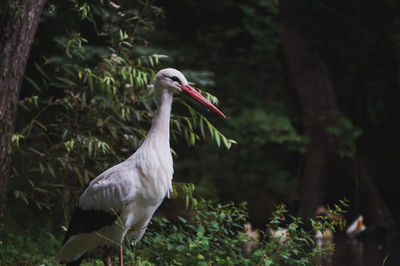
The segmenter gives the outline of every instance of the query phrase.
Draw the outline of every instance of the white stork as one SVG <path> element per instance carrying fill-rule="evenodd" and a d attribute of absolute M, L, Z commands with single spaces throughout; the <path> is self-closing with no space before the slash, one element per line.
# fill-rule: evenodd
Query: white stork
<path fill-rule="evenodd" d="M 56 255 L 56 261 L 70 265 L 79 265 L 86 254 L 97 247 L 104 246 L 108 248 L 104 258 L 106 264 L 111 264 L 110 255 L 112 248 L 120 246 L 120 262 L 122 266 L 122 242 L 128 230 L 132 233 L 133 239 L 140 241 L 152 216 L 164 199 L 172 191 L 173 163 L 170 150 L 169 135 L 170 116 L 173 93 L 182 93 L 192 98 L 224 118 L 226 116 L 188 84 L 187 80 L 180 71 L 170 68 L 161 70 L 157 73 L 154 80 L 155 98 L 158 107 L 150 130 L 145 140 L 136 152 L 123 162 L 108 169 L 91 181 L 80 197 L 78 205 L 74 212 L 62 247 Z"/>

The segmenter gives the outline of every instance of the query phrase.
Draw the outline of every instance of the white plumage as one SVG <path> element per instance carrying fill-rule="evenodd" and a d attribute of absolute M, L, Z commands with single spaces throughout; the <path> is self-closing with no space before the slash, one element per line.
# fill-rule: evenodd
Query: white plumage
<path fill-rule="evenodd" d="M 363 216 L 361 215 L 359 215 L 352 223 L 348 228 L 347 227 L 346 233 L 350 238 L 354 238 L 366 230 L 366 227 L 363 220 L 364 220 Z"/>
<path fill-rule="evenodd" d="M 98 246 L 121 246 L 124 237 L 129 229 L 133 237 L 137 242 L 142 237 L 151 218 L 164 199 L 172 190 L 173 164 L 169 141 L 169 124 L 173 92 L 186 94 L 215 112 L 225 118 L 223 114 L 190 86 L 184 76 L 177 70 L 169 68 L 158 72 L 154 79 L 155 96 L 158 107 L 152 126 L 145 140 L 138 150 L 125 161 L 108 169 L 93 180 L 90 183 L 79 199 L 78 207 L 71 221 L 64 244 L 56 256 L 56 260 L 60 262 L 71 262 L 79 264 L 85 254 Z M 96 219 L 92 224 L 83 225 L 91 219 Z M 99 221 L 104 213 L 104 222 Z M 98 226 L 93 224 L 100 222 Z"/>

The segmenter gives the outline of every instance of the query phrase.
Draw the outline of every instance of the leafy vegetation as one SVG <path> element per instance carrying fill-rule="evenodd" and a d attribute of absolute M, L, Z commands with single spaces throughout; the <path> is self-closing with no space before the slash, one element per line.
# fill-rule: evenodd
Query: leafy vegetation
<path fill-rule="evenodd" d="M 306 230 L 301 219 L 288 214 L 287 208 L 283 204 L 278 206 L 263 231 L 259 231 L 261 237 L 257 239 L 252 238 L 243 232 L 243 226 L 248 219 L 246 204 L 242 203 L 237 205 L 232 203 L 213 205 L 210 201 L 201 199 L 191 209 L 191 214 L 189 218 L 178 217 L 174 223 L 163 217 L 154 218 L 145 235 L 139 243 L 128 243 L 128 248 L 125 248 L 125 262 L 129 265 L 250 265 L 313 265 L 324 256 L 328 255 L 334 246 L 316 247 L 314 236 L 317 231 L 342 229 L 345 222 L 341 219 L 331 221 L 320 217 L 322 221 L 310 219 L 311 229 Z M 29 264 L 42 263 L 52 266 L 54 254 L 60 243 L 46 228 L 28 228 L 23 232 L 15 232 L 15 228 L 9 227 L 3 240 L 6 249 L 0 249 L 0 258 L 7 264 L 12 264 L 24 262 Z M 342 201 L 330 211 L 332 215 L 341 216 L 346 211 L 342 208 L 347 206 L 346 201 Z M 271 230 L 282 230 L 284 226 L 287 230 L 286 235 L 281 237 L 275 237 L 270 234 Z M 251 254 L 244 253 L 244 245 L 248 243 L 253 240 Z M 89 260 L 90 263 L 102 263 L 98 260 Z M 27 250 L 21 258 L 20 250 Z"/>
<path fill-rule="evenodd" d="M 53 265 L 54 256 L 61 243 L 61 241 L 56 236 L 52 234 L 51 229 L 47 226 L 39 226 L 38 224 L 28 221 L 23 227 L 18 223 L 10 219 L 2 221 L 0 225 L 0 265 L 36 265 L 40 263 L 47 265 Z"/>

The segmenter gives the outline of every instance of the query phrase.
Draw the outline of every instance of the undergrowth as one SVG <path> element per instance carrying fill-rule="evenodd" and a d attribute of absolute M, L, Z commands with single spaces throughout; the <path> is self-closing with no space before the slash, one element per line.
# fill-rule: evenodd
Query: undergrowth
<path fill-rule="evenodd" d="M 137 244 L 131 244 L 126 254 L 129 260 L 136 265 L 314 265 L 325 256 L 331 254 L 334 248 L 333 244 L 321 247 L 316 246 L 314 236 L 317 231 L 333 230 L 342 229 L 346 222 L 341 217 L 344 212 L 343 207 L 347 206 L 346 199 L 334 205 L 329 211 L 331 215 L 339 218 L 331 220 L 324 217 L 317 217 L 306 223 L 300 218 L 288 214 L 285 205 L 279 205 L 264 229 L 257 231 L 258 239 L 252 238 L 243 232 L 243 227 L 248 218 L 246 203 L 236 205 L 232 203 L 214 206 L 209 202 L 202 200 L 197 203 L 191 219 L 179 218 L 180 223 L 173 223 L 164 218 L 153 219 L 153 223 L 149 228 L 142 241 Z M 274 230 L 285 230 L 286 234 L 281 237 L 271 237 L 270 232 Z M 249 254 L 244 253 L 243 246 L 251 243 L 253 251 Z"/>
<path fill-rule="evenodd" d="M 243 226 L 249 220 L 245 202 L 238 205 L 232 203 L 213 205 L 210 201 L 199 200 L 191 212 L 190 218 L 186 219 L 181 217 L 174 223 L 162 217 L 155 217 L 140 243 L 130 242 L 127 238 L 124 245 L 124 259 L 125 265 L 313 265 L 324 256 L 333 251 L 334 244 L 322 247 L 316 247 L 314 236 L 317 231 L 331 230 L 335 231 L 345 225 L 341 217 L 344 212 L 343 207 L 347 206 L 346 201 L 342 201 L 329 210 L 332 215 L 340 218 L 332 220 L 322 217 L 305 222 L 300 218 L 288 214 L 284 205 L 279 205 L 264 228 L 257 231 L 258 238 L 252 238 L 243 232 Z M 11 221 L 0 222 L 0 265 L 55 265 L 54 260 L 55 254 L 61 245 L 61 239 L 54 236 L 48 228 L 31 224 L 22 230 L 14 225 Z M 83 265 L 102 265 L 101 260 L 92 257 L 85 259 Z M 271 232 L 275 230 L 284 230 L 285 234 L 280 237 L 272 237 Z M 251 243 L 252 252 L 245 254 L 243 246 Z M 115 255 L 115 264 L 117 260 Z"/>
<path fill-rule="evenodd" d="M 26 221 L 24 229 L 21 226 L 13 221 L 10 220 L 0 221 L 0 265 L 39 265 L 37 264 L 53 265 L 53 259 L 57 250 L 58 250 L 61 244 L 61 239 L 57 239 L 48 227 L 43 227 L 38 224 L 34 224 L 28 221 Z"/>

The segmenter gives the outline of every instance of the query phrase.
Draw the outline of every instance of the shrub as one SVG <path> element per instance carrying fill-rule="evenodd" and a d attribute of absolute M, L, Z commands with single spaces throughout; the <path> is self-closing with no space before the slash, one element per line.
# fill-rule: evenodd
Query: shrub
<path fill-rule="evenodd" d="M 310 223 L 304 224 L 302 219 L 289 215 L 284 205 L 279 205 L 271 217 L 264 230 L 258 231 L 259 239 L 252 239 L 243 232 L 243 226 L 248 218 L 246 203 L 235 204 L 233 203 L 213 205 L 210 201 L 200 200 L 190 202 L 196 206 L 190 211 L 191 217 L 186 219 L 179 216 L 175 223 L 161 217 L 153 218 L 152 222 L 140 243 L 125 243 L 125 264 L 130 265 L 314 265 L 326 256 L 332 254 L 334 248 L 333 244 L 327 246 L 317 247 L 314 236 L 317 231 L 334 230 L 344 227 L 344 222 L 341 218 L 342 206 L 346 206 L 346 202 L 342 201 L 330 211 L 331 215 L 339 218 L 331 220 L 326 217 L 318 217 L 319 221 L 310 218 Z M 54 265 L 54 257 L 61 244 L 61 240 L 56 238 L 51 232 L 48 227 L 30 224 L 24 230 L 11 220 L 0 223 L 0 265 L 37 264 Z M 286 234 L 282 237 L 271 237 L 269 231 L 285 228 Z M 253 240 L 253 252 L 249 254 L 244 254 L 243 245 Z M 102 261 L 88 258 L 83 264 L 94 265 L 102 265 Z M 101 250 L 97 250 L 95 257 L 99 257 Z M 311 229 L 305 229 L 306 225 Z"/>
<path fill-rule="evenodd" d="M 251 240 L 243 231 L 243 226 L 248 218 L 245 202 L 238 205 L 231 203 L 223 205 L 219 204 L 215 207 L 210 203 L 204 200 L 200 200 L 194 210 L 191 219 L 179 218 L 179 223 L 173 223 L 164 218 L 154 218 L 152 224 L 146 233 L 142 241 L 137 244 L 133 243 L 127 253 L 130 260 L 139 265 L 255 265 L 314 265 L 317 260 L 333 251 L 334 246 L 318 247 L 315 244 L 314 236 L 317 231 L 324 231 L 328 229 L 335 230 L 344 226 L 344 221 L 340 219 L 331 221 L 322 217 L 320 222 L 310 218 L 310 229 L 306 230 L 301 218 L 288 215 L 284 205 L 279 205 L 266 226 L 265 230 L 259 232 L 261 237 L 256 241 L 253 252 L 249 256 L 245 255 L 242 248 L 244 243 Z M 286 233 L 284 238 L 271 237 L 268 233 L 272 230 L 281 229 L 285 223 Z M 344 212 L 340 206 L 346 206 L 346 201 L 341 201 L 341 205 L 337 205 L 330 212 L 338 217 Z"/>

